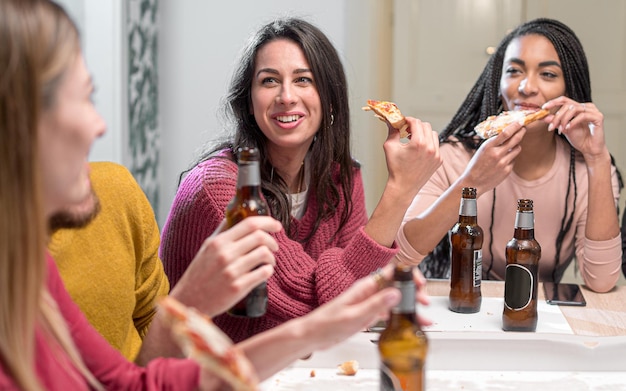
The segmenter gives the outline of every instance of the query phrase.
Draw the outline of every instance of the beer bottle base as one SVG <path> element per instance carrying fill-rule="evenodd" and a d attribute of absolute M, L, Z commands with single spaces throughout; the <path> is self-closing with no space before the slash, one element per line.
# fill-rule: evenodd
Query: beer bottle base
<path fill-rule="evenodd" d="M 536 330 L 536 325 L 531 327 L 527 326 L 504 326 L 503 324 L 502 329 L 504 331 L 523 332 L 535 332 Z"/>
<path fill-rule="evenodd" d="M 449 310 L 453 312 L 460 313 L 468 314 L 473 313 L 478 313 L 480 310 L 480 306 L 478 307 L 455 306 L 454 306 L 449 306 Z"/>

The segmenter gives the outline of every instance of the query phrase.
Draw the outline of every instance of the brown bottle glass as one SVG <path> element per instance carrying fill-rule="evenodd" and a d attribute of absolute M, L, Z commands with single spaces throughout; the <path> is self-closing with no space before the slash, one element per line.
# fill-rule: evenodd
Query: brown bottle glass
<path fill-rule="evenodd" d="M 465 313 L 475 313 L 480 311 L 481 304 L 482 254 L 483 230 L 477 223 L 476 188 L 464 187 L 462 193 L 458 221 L 450 232 L 451 252 L 451 274 L 449 300 L 449 309 L 454 312 Z"/>
<path fill-rule="evenodd" d="M 259 163 L 259 153 L 257 149 L 245 147 L 238 150 L 238 169 L 237 192 L 226 208 L 225 214 L 227 227 L 230 228 L 248 216 L 269 215 L 269 210 L 265 201 L 262 197 Z M 268 300 L 266 281 L 257 286 L 245 297 L 227 311 L 229 315 L 243 317 L 259 317 L 265 314 Z"/>
<path fill-rule="evenodd" d="M 428 340 L 417 321 L 416 315 L 415 290 L 412 267 L 406 266 L 397 266 L 394 273 L 394 286 L 400 290 L 402 298 L 399 304 L 392 309 L 386 328 L 381 333 L 378 344 L 381 363 L 380 391 L 415 391 L 424 390 L 425 377 L 424 369 L 428 346 Z"/>
<path fill-rule="evenodd" d="M 504 306 L 502 321 L 502 328 L 506 331 L 535 331 L 538 319 L 537 308 L 538 268 L 541 253 L 541 247 L 534 237 L 534 224 L 533 201 L 528 199 L 519 199 L 515 223 L 514 237 L 508 243 L 506 247 L 506 260 Z"/>

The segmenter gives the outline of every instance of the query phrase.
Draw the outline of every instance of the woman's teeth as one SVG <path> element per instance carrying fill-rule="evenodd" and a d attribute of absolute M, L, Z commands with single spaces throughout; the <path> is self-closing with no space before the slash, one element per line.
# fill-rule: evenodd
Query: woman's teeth
<path fill-rule="evenodd" d="M 297 121 L 299 117 L 296 115 L 291 115 L 287 116 L 280 116 L 276 117 L 277 120 L 284 123 Z"/>

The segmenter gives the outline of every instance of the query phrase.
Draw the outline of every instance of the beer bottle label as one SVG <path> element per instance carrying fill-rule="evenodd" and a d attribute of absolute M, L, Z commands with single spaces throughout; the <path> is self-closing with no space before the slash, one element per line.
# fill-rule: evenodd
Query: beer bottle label
<path fill-rule="evenodd" d="M 534 227 L 534 213 L 531 211 L 524 212 L 520 211 L 516 212 L 515 228 L 529 229 L 533 229 Z"/>
<path fill-rule="evenodd" d="M 397 313 L 413 313 L 416 311 L 415 294 L 415 285 L 413 281 L 394 281 L 394 287 L 400 290 L 401 296 L 401 300 L 397 305 L 392 308 L 392 312 Z"/>
<path fill-rule="evenodd" d="M 524 266 L 519 264 L 507 264 L 505 272 L 505 284 L 504 303 L 507 308 L 513 310 L 521 310 L 525 308 L 531 303 L 534 283 L 534 278 L 532 272 Z"/>
<path fill-rule="evenodd" d="M 248 186 L 259 186 L 261 183 L 259 167 L 259 162 L 249 162 L 247 163 L 239 165 L 239 171 L 238 175 L 237 188 L 240 188 Z"/>
<path fill-rule="evenodd" d="M 475 287 L 479 287 L 481 286 L 482 274 L 482 250 L 480 249 L 478 250 L 474 250 L 473 259 L 473 286 Z"/>
<path fill-rule="evenodd" d="M 391 369 L 382 362 L 380 373 L 380 391 L 402 391 L 403 389 L 400 380 L 391 370 Z"/>
<path fill-rule="evenodd" d="M 476 199 L 470 199 L 462 198 L 461 201 L 459 211 L 459 215 L 462 216 L 477 216 L 477 206 Z"/>

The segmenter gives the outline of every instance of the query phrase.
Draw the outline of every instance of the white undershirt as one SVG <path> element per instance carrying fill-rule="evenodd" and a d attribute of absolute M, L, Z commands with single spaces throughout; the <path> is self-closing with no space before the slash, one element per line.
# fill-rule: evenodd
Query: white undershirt
<path fill-rule="evenodd" d="M 304 191 L 299 193 L 289 195 L 291 199 L 291 216 L 297 219 L 301 219 L 306 209 L 306 198 L 308 191 L 308 189 Z"/>
<path fill-rule="evenodd" d="M 297 219 L 301 219 L 306 211 L 306 203 L 310 179 L 309 164 L 308 154 L 306 155 L 304 169 L 305 168 L 303 185 L 304 190 L 298 193 L 289 194 L 291 201 L 291 216 Z"/>

